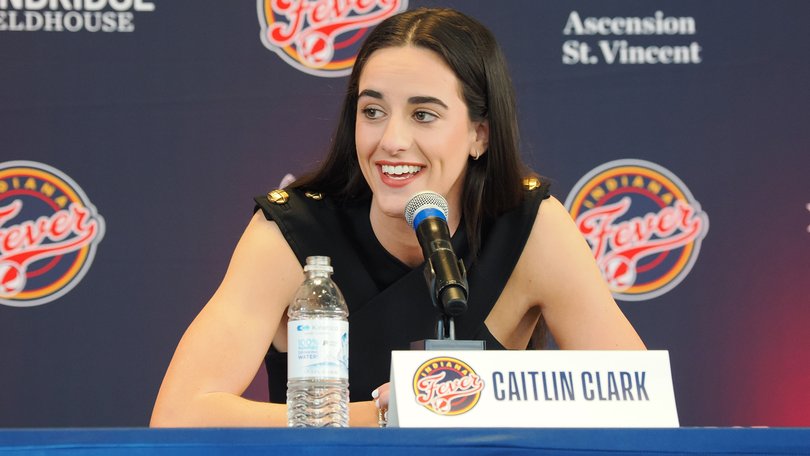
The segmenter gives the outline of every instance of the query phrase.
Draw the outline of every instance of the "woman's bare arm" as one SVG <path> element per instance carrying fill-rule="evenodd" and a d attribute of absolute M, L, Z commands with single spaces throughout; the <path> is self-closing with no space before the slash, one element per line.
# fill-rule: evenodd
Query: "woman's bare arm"
<path fill-rule="evenodd" d="M 568 213 L 558 200 L 552 197 L 542 203 L 524 253 L 533 263 L 533 279 L 529 286 L 537 297 L 545 320 L 559 347 L 563 349 L 645 349 L 643 342 L 614 300 L 596 264 L 590 249 Z"/>
<path fill-rule="evenodd" d="M 156 427 L 245 426 L 287 426 L 286 405 L 264 403 L 243 399 L 241 395 L 253 379 L 276 332 L 287 306 L 304 277 L 301 266 L 275 223 L 267 221 L 259 211 L 249 224 L 236 248 L 224 280 L 214 295 L 191 324 L 179 343 L 158 394 L 150 425 Z M 377 425 L 373 402 L 351 404 L 350 413 L 352 425 Z"/>

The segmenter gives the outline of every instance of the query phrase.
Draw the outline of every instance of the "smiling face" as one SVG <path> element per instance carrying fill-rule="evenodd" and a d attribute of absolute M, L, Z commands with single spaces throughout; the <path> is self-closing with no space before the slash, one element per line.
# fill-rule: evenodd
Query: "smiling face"
<path fill-rule="evenodd" d="M 420 191 L 429 190 L 442 194 L 448 201 L 450 208 L 451 227 L 460 219 L 460 201 L 469 157 L 485 152 L 488 129 L 486 122 L 471 122 L 467 108 L 462 98 L 458 79 L 438 54 L 423 48 L 406 46 L 384 48 L 374 52 L 367 62 L 359 78 L 357 114 L 355 136 L 359 165 L 366 180 L 372 191 L 372 218 L 382 216 L 402 219 L 405 205 L 412 195 Z"/>

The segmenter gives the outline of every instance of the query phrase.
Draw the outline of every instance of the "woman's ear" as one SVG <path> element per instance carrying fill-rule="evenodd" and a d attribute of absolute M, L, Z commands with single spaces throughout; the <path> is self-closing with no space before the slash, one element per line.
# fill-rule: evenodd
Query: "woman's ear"
<path fill-rule="evenodd" d="M 489 136 L 489 124 L 487 119 L 481 121 L 476 123 L 475 127 L 475 131 L 476 135 L 474 148 L 476 149 L 481 156 L 488 150 Z"/>

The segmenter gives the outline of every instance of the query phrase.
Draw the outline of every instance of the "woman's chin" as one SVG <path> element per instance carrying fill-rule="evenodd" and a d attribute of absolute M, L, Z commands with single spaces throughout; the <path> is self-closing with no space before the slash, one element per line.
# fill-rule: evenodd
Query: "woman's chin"
<path fill-rule="evenodd" d="M 401 219 L 404 221 L 404 212 L 407 202 L 407 198 L 403 197 L 395 198 L 389 198 L 381 197 L 379 198 L 375 195 L 376 200 L 373 205 L 377 212 L 386 218 Z"/>

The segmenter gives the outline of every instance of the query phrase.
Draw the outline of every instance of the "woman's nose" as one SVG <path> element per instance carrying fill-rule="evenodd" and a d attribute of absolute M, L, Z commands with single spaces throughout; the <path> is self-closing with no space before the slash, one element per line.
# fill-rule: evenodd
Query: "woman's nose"
<path fill-rule="evenodd" d="M 386 152 L 395 155 L 409 148 L 412 140 L 411 133 L 406 120 L 392 116 L 387 122 L 381 139 L 380 146 Z"/>

